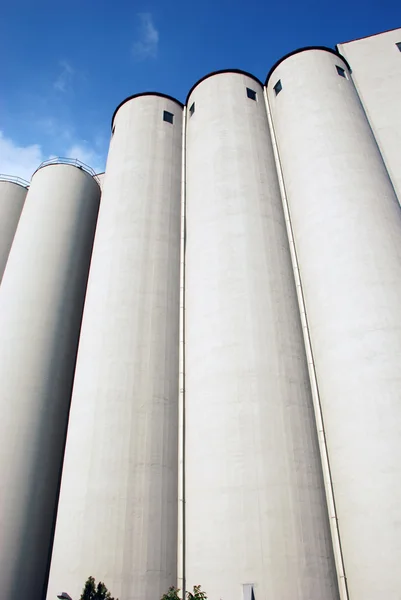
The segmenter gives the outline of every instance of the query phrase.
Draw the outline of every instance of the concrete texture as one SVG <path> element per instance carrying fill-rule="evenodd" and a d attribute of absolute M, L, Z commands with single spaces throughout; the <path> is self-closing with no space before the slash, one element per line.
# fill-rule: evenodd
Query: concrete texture
<path fill-rule="evenodd" d="M 350 63 L 352 68 L 352 76 L 381 151 L 400 202 L 401 203 L 401 113 L 400 105 L 401 101 L 401 53 L 396 44 L 401 42 L 401 27 L 384 33 L 341 44 L 337 47 Z"/>
<path fill-rule="evenodd" d="M 87 173 L 75 167 L 57 164 L 40 169 L 33 177 L 0 289 L 0 497 L 1 501 L 0 522 L 0 598 L 10 600 L 25 598 L 41 599 L 44 595 L 52 539 L 77 347 L 100 193 L 99 187 Z"/>
<path fill-rule="evenodd" d="M 178 396 L 179 336 L 180 236 L 182 105 L 160 96 L 144 95 L 128 101 L 119 108 L 114 121 L 115 129 L 109 151 L 78 355 L 53 554 L 47 598 L 52 600 L 62 588 L 77 599 L 89 574 L 104 582 L 114 595 L 122 600 L 157 600 L 177 579 Z M 174 114 L 173 125 L 163 120 L 164 110 Z"/>
<path fill-rule="evenodd" d="M 105 174 L 105 172 L 101 173 L 96 174 L 96 178 L 98 183 L 99 183 L 101 190 L 103 189 L 104 180 Z"/>
<path fill-rule="evenodd" d="M 340 58 L 322 50 L 309 50 L 289 57 L 278 66 L 269 79 L 268 93 L 281 161 L 304 294 L 319 388 L 350 599 L 377 600 L 399 600 L 401 577 L 398 565 L 401 548 L 399 525 L 401 521 L 401 383 L 399 366 L 401 358 L 401 211 L 377 145 L 347 68 Z M 276 96 L 273 87 L 280 79 L 283 90 Z M 345 70 L 347 78 L 338 76 L 336 65 Z"/>
<path fill-rule="evenodd" d="M 335 600 L 338 594 L 314 416 L 302 334 L 283 211 L 268 126 L 262 86 L 250 76 L 237 73 L 221 73 L 202 81 L 190 95 L 188 106 L 195 102 L 195 111 L 187 124 L 186 372 L 186 442 L 185 446 L 186 508 L 186 565 L 187 589 L 200 582 L 211 599 L 243 600 L 253 587 L 255 600 Z M 256 93 L 256 101 L 247 97 L 247 87 Z"/>
<path fill-rule="evenodd" d="M 80 344 L 47 600 L 65 589 L 77 600 L 89 574 L 105 582 L 119 600 L 158 600 L 170 585 L 201 584 L 212 600 L 400 600 L 401 508 L 401 311 L 401 215 L 394 191 L 401 197 L 401 51 L 401 29 L 338 45 L 352 66 L 352 75 L 333 49 L 303 49 L 276 64 L 265 91 L 254 76 L 236 70 L 208 75 L 190 91 L 187 111 L 173 98 L 156 93 L 136 94 L 115 109 L 106 173 L 98 174 L 102 196 Z M 100 194 L 96 181 L 81 168 L 51 164 L 36 172 L 17 228 L 26 190 L 16 184 L 0 182 L 0 279 L 16 232 L 0 292 L 0 600 L 44 599 L 80 326 Z"/>
<path fill-rule="evenodd" d="M 15 183 L 7 181 L 0 181 L 0 284 L 6 266 L 9 254 L 16 230 L 27 193 L 27 188 Z"/>

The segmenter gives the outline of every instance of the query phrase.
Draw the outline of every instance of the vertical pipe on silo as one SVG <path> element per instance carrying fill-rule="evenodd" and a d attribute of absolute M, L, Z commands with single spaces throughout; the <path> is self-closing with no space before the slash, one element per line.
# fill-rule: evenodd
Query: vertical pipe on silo
<path fill-rule="evenodd" d="M 323 418 L 348 590 L 350 598 L 397 598 L 401 585 L 398 557 L 401 552 L 401 540 L 396 527 L 401 520 L 401 416 L 399 366 L 401 358 L 401 314 L 399 308 L 401 293 L 401 213 L 391 182 L 344 60 L 334 50 L 308 49 L 286 57 L 273 68 L 268 79 L 267 89 L 282 167 L 302 284 Z M 277 94 L 274 89 L 279 80 L 282 86 Z"/>
<path fill-rule="evenodd" d="M 7 179 L 3 180 L 0 174 L 0 284 L 2 279 L 11 247 L 28 190 L 26 186 Z"/>
<path fill-rule="evenodd" d="M 34 174 L 15 236 L 0 289 L 0 473 L 0 597 L 9 600 L 43 597 L 51 547 L 77 347 L 100 193 L 99 187 L 90 174 L 78 168 L 63 164 L 53 164 L 40 169 Z"/>
<path fill-rule="evenodd" d="M 180 343 L 179 370 L 179 402 L 178 406 L 179 424 L 179 448 L 178 459 L 179 463 L 178 480 L 178 556 L 177 563 L 178 567 L 177 574 L 178 587 L 181 591 L 182 598 L 186 598 L 185 567 L 185 317 L 185 268 L 186 224 L 186 151 L 185 145 L 186 133 L 187 107 L 183 108 L 182 157 L 181 213 L 181 234 L 180 257 Z"/>
<path fill-rule="evenodd" d="M 287 198 L 280 158 L 266 88 L 264 88 L 264 96 L 277 172 L 285 219 L 295 282 L 300 315 L 304 340 L 315 415 L 325 487 L 329 518 L 335 558 L 339 590 L 341 600 L 348 600 L 349 597 L 343 559 L 333 488 L 324 427 L 317 379 L 308 323 L 300 274 Z"/>
<path fill-rule="evenodd" d="M 263 95 L 263 87 L 254 77 L 242 72 L 219 72 L 201 80 L 190 92 L 187 105 L 194 109 L 187 123 L 187 147 L 186 350 L 186 557 L 187 587 L 200 583 L 212 598 L 244 598 L 253 594 L 256 600 L 276 597 L 285 600 L 337 600 L 338 591 L 316 429 L 303 339 L 284 217 Z"/>
<path fill-rule="evenodd" d="M 181 177 L 182 155 L 182 104 L 161 94 L 142 94 L 125 100 L 115 113 L 90 274 L 75 375 L 57 521 L 47 597 L 51 600 L 63 588 L 74 598 L 78 597 L 87 577 L 91 575 L 105 583 L 115 597 L 137 600 L 159 599 L 169 586 L 177 583 L 178 426 L 179 368 Z"/>

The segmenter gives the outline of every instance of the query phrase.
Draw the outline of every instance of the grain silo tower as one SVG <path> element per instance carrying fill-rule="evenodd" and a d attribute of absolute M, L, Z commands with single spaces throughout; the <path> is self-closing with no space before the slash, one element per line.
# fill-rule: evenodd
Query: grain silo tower
<path fill-rule="evenodd" d="M 25 200 L 27 194 L 29 183 L 19 178 L 0 175 L 0 283 L 4 272 L 14 236 Z"/>
<path fill-rule="evenodd" d="M 306 48 L 283 58 L 270 72 L 267 84 L 269 100 L 286 190 L 304 294 L 326 434 L 339 527 L 350 598 L 369 600 L 398 598 L 401 587 L 401 572 L 399 568 L 401 507 L 401 398 L 400 375 L 401 353 L 401 213 L 392 185 L 352 80 L 350 70 L 344 59 L 332 50 L 323 48 Z"/>
<path fill-rule="evenodd" d="M 11 250 L 0 290 L 0 485 L 1 513 L 0 560 L 1 564 L 0 595 L 1 599 L 43 598 L 50 555 L 76 354 L 100 193 L 98 185 L 89 172 L 69 164 L 47 164 L 34 174 Z"/>
<path fill-rule="evenodd" d="M 89 575 L 104 581 L 116 597 L 137 600 L 157 600 L 177 579 L 178 363 L 179 351 L 180 221 L 183 106 L 177 100 L 161 94 L 148 93 L 130 97 L 119 106 L 114 114 L 110 147 L 103 185 L 102 199 L 87 293 L 72 401 L 55 538 L 47 597 L 52 600 L 63 588 L 76 599 Z"/>
<path fill-rule="evenodd" d="M 186 567 L 187 589 L 200 582 L 211 599 L 271 600 L 337 600 L 338 591 L 310 387 L 284 216 L 270 136 L 262 84 L 251 74 L 235 70 L 213 73 L 200 80 L 189 93 L 186 143 L 187 221 L 186 282 L 186 414 L 185 479 Z"/>

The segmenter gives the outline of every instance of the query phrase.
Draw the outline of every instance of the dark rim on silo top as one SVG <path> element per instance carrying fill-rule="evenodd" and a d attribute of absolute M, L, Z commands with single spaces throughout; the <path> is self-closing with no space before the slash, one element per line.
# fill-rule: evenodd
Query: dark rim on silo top
<path fill-rule="evenodd" d="M 222 69 L 224 70 L 219 70 L 211 72 L 207 74 L 200 79 L 192 86 L 187 95 L 186 104 L 188 104 L 189 99 L 194 89 L 201 83 L 207 79 L 214 76 L 227 73 L 231 73 L 243 75 L 249 77 L 255 81 L 263 87 L 263 83 L 256 76 L 249 72 L 239 69 Z"/>
<path fill-rule="evenodd" d="M 126 98 L 118 105 L 113 114 L 111 122 L 111 129 L 113 129 L 114 120 L 117 113 L 120 108 L 126 103 L 131 100 L 139 97 L 148 96 L 156 96 L 168 99 L 178 104 L 182 108 L 184 107 L 183 103 L 177 99 L 169 95 L 157 92 L 141 92 L 143 93 L 138 93 L 130 96 Z"/>
<path fill-rule="evenodd" d="M 294 55 L 307 51 L 314 50 L 318 50 L 328 52 L 334 55 L 339 58 L 344 62 L 348 69 L 350 73 L 352 72 L 351 68 L 347 60 L 335 49 L 323 46 L 306 46 L 293 51 L 285 55 L 273 64 L 266 77 L 265 83 L 266 87 L 272 74 L 279 65 L 288 58 Z"/>

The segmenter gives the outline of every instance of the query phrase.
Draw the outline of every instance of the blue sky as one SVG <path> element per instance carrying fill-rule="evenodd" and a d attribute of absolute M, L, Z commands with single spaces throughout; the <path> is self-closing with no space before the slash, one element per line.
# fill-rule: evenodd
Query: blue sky
<path fill-rule="evenodd" d="M 0 21 L 0 172 L 28 178 L 40 162 L 54 155 L 81 159 L 97 170 L 104 170 L 112 112 L 120 101 L 132 94 L 144 91 L 161 91 L 184 101 L 188 90 L 203 75 L 216 69 L 239 68 L 249 71 L 264 80 L 271 65 L 284 54 L 304 45 L 324 45 L 333 47 L 337 43 L 364 36 L 401 25 L 401 3 L 397 0 L 341 0 L 329 3 L 325 0 L 279 0 L 275 2 L 256 0 L 108 0 L 70 0 L 66 2 L 43 0 L 14 0 L 3 2 Z"/>

